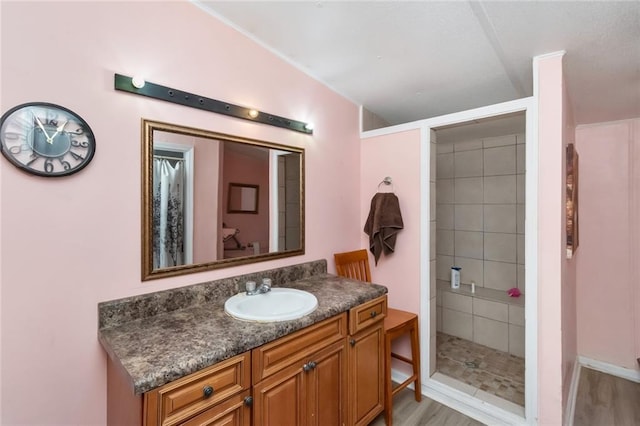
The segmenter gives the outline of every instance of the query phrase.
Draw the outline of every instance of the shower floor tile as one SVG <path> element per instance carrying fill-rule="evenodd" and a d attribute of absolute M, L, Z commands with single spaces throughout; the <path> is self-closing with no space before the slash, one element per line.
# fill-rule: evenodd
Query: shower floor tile
<path fill-rule="evenodd" d="M 524 406 L 524 359 L 513 355 L 453 336 L 438 332 L 436 343 L 436 370 L 441 373 L 486 392 L 492 394 L 521 406 Z"/>

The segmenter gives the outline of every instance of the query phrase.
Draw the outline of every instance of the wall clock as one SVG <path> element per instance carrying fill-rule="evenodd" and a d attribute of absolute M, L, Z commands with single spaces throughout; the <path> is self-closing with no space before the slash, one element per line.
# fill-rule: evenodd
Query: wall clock
<path fill-rule="evenodd" d="M 12 108 L 0 117 L 0 149 L 5 157 L 17 167 L 29 173 L 41 176 L 52 177 L 66 176 L 77 172 L 87 166 L 95 154 L 95 137 L 88 124 L 78 115 L 69 109 L 50 103 L 35 102 L 22 104 Z"/>

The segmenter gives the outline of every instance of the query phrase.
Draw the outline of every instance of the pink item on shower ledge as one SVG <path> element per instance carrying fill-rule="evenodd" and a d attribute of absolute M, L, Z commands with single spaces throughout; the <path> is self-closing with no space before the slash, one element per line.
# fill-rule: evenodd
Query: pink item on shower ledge
<path fill-rule="evenodd" d="M 507 294 L 511 297 L 519 297 L 521 294 L 520 290 L 516 287 L 507 290 Z"/>

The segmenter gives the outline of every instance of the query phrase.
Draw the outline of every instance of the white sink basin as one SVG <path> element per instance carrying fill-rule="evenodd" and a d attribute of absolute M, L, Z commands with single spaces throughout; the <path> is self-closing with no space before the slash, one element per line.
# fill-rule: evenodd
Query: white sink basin
<path fill-rule="evenodd" d="M 302 317 L 311 313 L 317 308 L 318 304 L 316 297 L 311 293 L 301 290 L 289 288 L 272 288 L 269 292 L 262 294 L 258 294 L 249 296 L 244 293 L 240 293 L 227 299 L 225 303 L 225 312 L 237 319 L 264 322 L 272 322 L 292 320 Z"/>

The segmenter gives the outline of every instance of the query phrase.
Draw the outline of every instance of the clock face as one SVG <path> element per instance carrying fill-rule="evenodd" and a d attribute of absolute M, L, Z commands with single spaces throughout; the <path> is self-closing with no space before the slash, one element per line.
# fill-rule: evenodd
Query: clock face
<path fill-rule="evenodd" d="M 92 131 L 87 123 L 80 117 L 69 109 L 54 104 L 44 103 L 27 103 L 15 107 L 6 112 L 0 120 L 0 149 L 5 157 L 16 166 L 30 173 L 41 176 L 54 177 L 63 176 L 75 173 L 85 167 L 93 158 L 95 151 L 95 139 Z"/>

